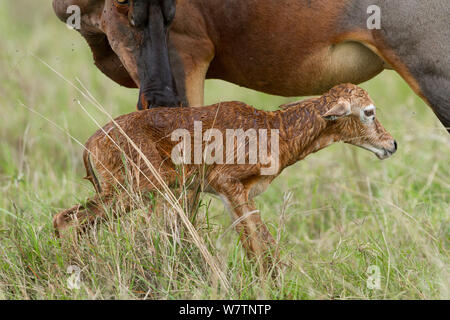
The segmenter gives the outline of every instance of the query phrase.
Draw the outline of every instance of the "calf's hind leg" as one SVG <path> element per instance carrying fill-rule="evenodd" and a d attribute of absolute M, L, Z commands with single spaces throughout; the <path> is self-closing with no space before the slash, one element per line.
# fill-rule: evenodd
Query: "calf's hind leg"
<path fill-rule="evenodd" d="M 55 215 L 53 219 L 53 223 L 57 237 L 63 237 L 65 232 L 71 229 L 73 229 L 79 233 L 85 232 L 88 228 L 98 222 L 104 221 L 108 216 L 108 210 L 114 207 L 115 204 L 120 204 L 120 212 L 127 212 L 132 209 L 131 200 L 129 197 L 116 197 L 110 195 L 106 196 L 97 196 L 89 200 L 83 205 L 79 205 L 63 211 Z M 118 210 L 114 210 L 114 214 L 117 214 Z"/>

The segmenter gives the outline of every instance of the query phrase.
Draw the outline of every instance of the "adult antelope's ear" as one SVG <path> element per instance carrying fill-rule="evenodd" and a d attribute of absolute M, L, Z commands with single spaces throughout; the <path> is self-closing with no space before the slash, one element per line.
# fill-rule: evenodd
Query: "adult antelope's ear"
<path fill-rule="evenodd" d="M 325 120 L 332 121 L 342 117 L 344 117 L 350 114 L 351 114 L 351 106 L 349 102 L 347 101 L 338 101 L 338 103 L 322 116 Z"/>

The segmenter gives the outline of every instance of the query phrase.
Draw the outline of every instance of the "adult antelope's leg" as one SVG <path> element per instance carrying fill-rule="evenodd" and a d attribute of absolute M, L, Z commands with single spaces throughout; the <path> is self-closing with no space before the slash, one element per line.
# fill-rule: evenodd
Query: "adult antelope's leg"
<path fill-rule="evenodd" d="M 198 107 L 204 105 L 204 83 L 210 64 L 214 57 L 215 51 L 214 45 L 208 34 L 206 27 L 203 23 L 197 22 L 203 20 L 195 8 L 185 9 L 189 11 L 192 16 L 184 16 L 182 11 L 175 21 L 170 34 L 170 44 L 171 62 L 175 65 L 173 72 L 178 83 L 182 77 L 184 84 L 184 88 L 186 97 L 190 106 Z M 192 21 L 196 21 L 195 25 Z"/>
<path fill-rule="evenodd" d="M 401 59 L 406 62 L 404 66 L 401 62 L 393 64 L 396 70 L 408 83 L 411 87 L 432 109 L 445 128 L 450 134 L 450 61 L 448 61 L 441 66 L 434 64 L 431 57 L 422 56 L 422 58 L 419 62 L 419 55 L 416 61 L 408 61 L 408 59 Z M 436 59 L 445 59 L 449 60 L 448 57 L 433 57 Z M 450 52 L 450 45 L 447 51 Z"/>
<path fill-rule="evenodd" d="M 450 134 L 450 58 L 448 55 L 429 52 L 425 52 L 425 43 L 418 42 L 411 46 L 407 53 L 399 48 L 390 49 L 380 44 L 380 51 L 410 86 L 432 109 L 438 118 Z M 450 52 L 450 43 L 445 43 L 447 52 Z"/>
<path fill-rule="evenodd" d="M 450 133 L 450 74 L 441 74 L 438 73 L 434 74 L 429 74 L 424 76 L 420 81 L 423 93 L 425 98 L 449 133 Z"/>
<path fill-rule="evenodd" d="M 432 109 L 440 121 L 450 134 L 450 70 L 447 71 L 450 61 L 445 65 L 441 66 L 433 62 L 433 58 L 422 55 L 416 51 L 416 58 L 411 61 L 408 57 L 404 57 L 400 51 L 382 47 L 385 45 L 380 45 L 380 51 L 393 67 L 408 84 L 416 94 L 422 98 Z M 411 52 L 415 51 L 413 48 Z M 448 50 L 450 51 L 450 46 Z"/>
<path fill-rule="evenodd" d="M 449 39 L 450 31 L 450 25 L 447 20 L 450 15 L 450 8 L 448 0 L 435 0 L 431 1 L 413 0 L 398 0 L 394 1 L 376 0 L 350 0 L 346 10 L 343 14 L 341 22 L 343 28 L 350 31 L 359 29 L 358 33 L 369 35 L 369 43 L 375 47 L 379 55 L 391 65 L 407 82 L 410 86 L 433 110 L 444 126 L 450 131 L 450 54 L 450 43 Z M 377 5 L 380 9 L 380 30 L 367 30 L 367 8 L 372 5 Z"/>
<path fill-rule="evenodd" d="M 448 21 L 450 14 L 450 6 L 448 0 L 421 1 L 417 0 L 381 1 L 382 18 L 381 31 L 376 33 L 376 40 L 387 57 L 402 76 L 418 94 L 429 104 L 444 126 L 450 131 L 450 54 L 450 43 L 449 39 L 450 33 L 450 25 Z M 402 15 L 397 11 L 403 8 Z"/>
<path fill-rule="evenodd" d="M 187 70 L 186 79 L 186 95 L 190 106 L 195 107 L 200 107 L 204 105 L 204 87 L 206 74 L 209 67 L 209 62 L 204 61 L 192 66 Z"/>
<path fill-rule="evenodd" d="M 212 54 L 207 54 L 202 50 L 209 51 L 208 47 L 202 47 L 201 44 L 194 44 L 195 47 L 203 49 L 195 53 L 189 51 L 185 48 L 183 51 L 179 51 L 174 48 L 171 55 L 172 59 L 171 59 L 177 67 L 174 71 L 175 81 L 177 83 L 177 87 L 182 89 L 189 106 L 194 107 L 200 107 L 204 105 L 204 87 L 206 75 L 212 59 Z M 177 47 L 180 44 L 176 43 Z M 185 41 L 181 41 L 182 44 Z"/>
<path fill-rule="evenodd" d="M 417 65 L 412 65 L 411 68 L 416 76 L 412 76 L 415 82 L 419 86 L 412 86 L 418 95 L 431 107 L 438 118 L 450 134 L 450 73 L 443 70 L 434 70 L 431 72 L 423 72 L 422 64 Z M 403 76 L 402 71 L 398 72 Z M 412 80 L 408 80 L 406 81 L 411 82 Z"/>

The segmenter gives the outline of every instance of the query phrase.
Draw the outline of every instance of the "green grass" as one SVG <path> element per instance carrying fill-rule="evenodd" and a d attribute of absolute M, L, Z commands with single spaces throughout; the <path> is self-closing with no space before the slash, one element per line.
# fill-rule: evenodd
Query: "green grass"
<path fill-rule="evenodd" d="M 18 1 L 0 1 L 0 120 L 0 299 L 225 299 L 450 299 L 449 288 L 450 139 L 431 111 L 394 72 L 386 72 L 362 86 L 368 90 L 377 105 L 380 120 L 398 141 L 400 149 L 393 158 L 381 162 L 368 152 L 340 144 L 326 149 L 287 169 L 256 202 L 274 237 L 279 237 L 282 261 L 287 265 L 285 272 L 275 279 L 261 277 L 246 257 L 234 232 L 224 233 L 232 223 L 219 200 L 204 195 L 194 225 L 232 287 L 227 293 L 218 283 L 200 251 L 172 207 L 162 208 L 158 214 L 149 216 L 147 207 L 107 223 L 78 241 L 61 241 L 54 238 L 51 217 L 61 209 L 70 207 L 95 194 L 92 186 L 82 179 L 84 172 L 81 159 L 82 148 L 68 134 L 83 142 L 98 128 L 79 107 L 78 99 L 102 125 L 108 118 L 37 59 L 41 58 L 72 81 L 78 78 L 113 116 L 134 111 L 137 92 L 120 87 L 109 80 L 94 67 L 89 49 L 80 36 L 60 23 L 53 14 L 50 0 Z M 209 81 L 206 88 L 207 103 L 229 100 L 241 100 L 261 108 L 273 109 L 291 99 L 269 96 L 218 81 Z M 80 290 L 69 290 L 67 268 L 72 265 L 82 268 Z M 372 265 L 380 269 L 380 289 L 367 288 L 368 269 Z M 48 120 L 57 123 L 63 130 L 56 128 Z M 48 118 L 44 119 L 28 108 Z"/>

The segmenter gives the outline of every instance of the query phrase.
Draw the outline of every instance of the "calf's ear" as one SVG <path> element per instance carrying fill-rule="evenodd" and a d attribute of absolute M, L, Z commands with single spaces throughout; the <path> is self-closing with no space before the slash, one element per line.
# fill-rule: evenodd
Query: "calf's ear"
<path fill-rule="evenodd" d="M 350 114 L 351 114 L 351 106 L 349 102 L 347 101 L 337 101 L 339 102 L 335 105 L 328 111 L 322 116 L 325 120 L 332 121 L 346 116 Z"/>

